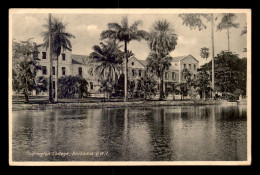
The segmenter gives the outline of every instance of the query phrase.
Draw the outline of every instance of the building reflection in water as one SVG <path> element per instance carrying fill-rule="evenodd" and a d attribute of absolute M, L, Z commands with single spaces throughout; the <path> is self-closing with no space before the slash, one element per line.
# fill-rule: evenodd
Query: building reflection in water
<path fill-rule="evenodd" d="M 155 107 L 115 108 L 84 109 L 80 110 L 75 109 L 71 110 L 13 111 L 13 159 L 19 161 L 26 160 L 43 161 L 47 160 L 52 161 L 72 161 L 76 160 L 85 161 L 153 161 L 212 160 L 245 160 L 247 156 L 246 153 L 246 107 L 240 106 L 181 106 Z M 90 152 L 98 152 L 107 152 L 107 156 L 95 156 L 91 155 L 77 156 L 65 156 L 65 157 L 54 155 L 43 157 L 35 157 L 26 156 L 26 152 Z"/>

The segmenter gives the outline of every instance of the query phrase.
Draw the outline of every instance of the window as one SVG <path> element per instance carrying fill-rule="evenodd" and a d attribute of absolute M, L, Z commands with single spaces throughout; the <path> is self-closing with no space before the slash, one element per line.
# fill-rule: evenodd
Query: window
<path fill-rule="evenodd" d="M 42 52 L 42 59 L 46 59 L 46 52 Z"/>
<path fill-rule="evenodd" d="M 194 80 L 196 78 L 196 74 L 194 74 Z"/>
<path fill-rule="evenodd" d="M 65 61 L 65 56 L 66 56 L 64 52 L 62 55 L 62 60 Z"/>
<path fill-rule="evenodd" d="M 194 70 L 196 70 L 196 65 L 194 63 Z"/>
<path fill-rule="evenodd" d="M 90 82 L 90 89 L 93 89 L 93 84 L 94 83 Z"/>
<path fill-rule="evenodd" d="M 172 72 L 172 79 L 175 80 L 176 79 L 175 74 L 176 73 Z"/>
<path fill-rule="evenodd" d="M 55 89 L 55 81 L 53 81 L 53 89 Z"/>
<path fill-rule="evenodd" d="M 62 67 L 62 75 L 65 75 L 66 74 L 65 70 L 66 72 L 66 68 L 64 67 Z"/>
<path fill-rule="evenodd" d="M 168 79 L 169 78 L 168 74 L 169 76 L 168 72 L 165 72 L 165 79 Z"/>
<path fill-rule="evenodd" d="M 157 89 L 159 90 L 160 88 L 160 84 L 158 83 Z"/>
<path fill-rule="evenodd" d="M 135 71 L 136 70 L 132 69 L 132 74 L 133 78 L 135 75 Z"/>
<path fill-rule="evenodd" d="M 175 63 L 175 66 L 178 66 L 178 63 Z"/>
<path fill-rule="evenodd" d="M 189 69 L 191 69 L 191 64 L 189 64 Z"/>
<path fill-rule="evenodd" d="M 55 67 L 52 68 L 53 75 L 55 75 Z"/>
<path fill-rule="evenodd" d="M 183 65 L 185 70 L 186 67 L 186 64 Z"/>
<path fill-rule="evenodd" d="M 47 70 L 46 66 L 42 66 L 42 74 L 45 75 L 47 74 Z"/>
<path fill-rule="evenodd" d="M 78 69 L 78 73 L 81 77 L 82 75 L 82 68 L 80 66 Z"/>
<path fill-rule="evenodd" d="M 134 65 L 134 62 L 132 62 L 132 65 Z"/>
<path fill-rule="evenodd" d="M 141 78 L 142 74 L 142 71 L 140 69 L 139 71 L 139 75 Z"/>

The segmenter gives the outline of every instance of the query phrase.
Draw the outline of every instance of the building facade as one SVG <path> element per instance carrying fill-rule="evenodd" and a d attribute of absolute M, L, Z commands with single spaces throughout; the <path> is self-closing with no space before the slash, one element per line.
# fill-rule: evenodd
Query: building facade
<path fill-rule="evenodd" d="M 58 58 L 58 77 L 66 76 L 70 75 L 74 76 L 79 75 L 86 79 L 89 84 L 89 88 L 88 89 L 90 94 L 96 94 L 98 91 L 100 86 L 98 81 L 96 81 L 95 77 L 91 76 L 89 73 L 89 69 L 94 66 L 93 63 L 87 63 L 88 57 L 84 55 L 76 55 L 71 53 L 71 51 L 65 50 L 67 51 L 62 51 L 62 52 Z M 55 75 L 57 67 L 57 58 L 53 58 L 53 67 L 52 72 L 50 72 L 50 64 L 49 51 L 44 48 L 39 48 L 38 59 L 39 57 L 39 65 L 41 66 L 41 70 L 37 71 L 37 76 L 42 76 L 48 79 L 51 73 L 53 74 L 53 85 L 56 85 L 55 84 L 56 78 L 55 80 L 56 75 Z M 45 95 L 48 94 L 48 90 L 47 92 L 43 92 L 38 95 Z M 34 91 L 34 96 L 39 94 L 36 94 Z"/>
<path fill-rule="evenodd" d="M 181 73 L 183 69 L 187 68 L 190 72 L 192 74 L 192 78 L 195 78 L 197 73 L 197 69 L 199 66 L 199 61 L 191 55 L 186 55 L 188 56 L 173 57 L 171 64 L 171 65 L 168 70 L 167 69 L 164 73 L 164 91 L 167 84 L 168 83 L 180 83 L 184 81 L 183 77 Z M 129 79 L 132 80 L 136 80 L 144 76 L 146 67 L 148 63 L 147 62 L 146 60 L 139 60 L 135 57 L 131 57 L 128 62 L 128 67 Z M 158 84 L 158 90 L 159 88 L 159 82 Z"/>
<path fill-rule="evenodd" d="M 77 55 L 70 53 L 72 52 L 67 50 L 62 52 L 58 59 L 58 77 L 66 76 L 70 75 L 74 76 L 79 75 L 86 79 L 89 85 L 88 89 L 91 96 L 98 96 L 103 95 L 99 93 L 100 84 L 94 76 L 90 75 L 89 70 L 95 66 L 94 63 L 88 62 L 88 56 L 84 55 Z M 182 78 L 181 71 L 186 67 L 192 74 L 192 76 L 194 79 L 197 73 L 197 69 L 199 66 L 199 61 L 191 55 L 186 55 L 188 56 L 174 57 L 168 70 L 164 71 L 164 91 L 167 83 L 179 83 L 183 81 L 183 76 Z M 41 70 L 37 72 L 37 76 L 42 76 L 48 79 L 50 74 L 51 73 L 53 74 L 53 84 L 55 87 L 56 76 L 57 62 L 56 58 L 53 58 L 53 67 L 52 72 L 50 72 L 50 60 L 48 51 L 44 48 L 39 48 L 39 53 L 38 55 L 40 67 L 41 65 Z M 134 81 L 144 76 L 147 64 L 147 60 L 140 60 L 132 56 L 128 61 L 128 74 L 129 80 Z M 38 94 L 33 93 L 36 95 L 47 95 L 49 91 Z M 158 90 L 159 88 L 159 80 L 158 82 Z"/>

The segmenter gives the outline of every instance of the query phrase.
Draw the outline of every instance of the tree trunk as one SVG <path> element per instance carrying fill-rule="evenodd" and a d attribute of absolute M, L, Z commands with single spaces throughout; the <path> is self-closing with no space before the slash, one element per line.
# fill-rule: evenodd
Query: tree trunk
<path fill-rule="evenodd" d="M 212 98 L 214 98 L 214 16 L 215 15 L 211 14 L 212 20 L 211 18 L 212 28 L 211 34 L 212 36 Z"/>
<path fill-rule="evenodd" d="M 56 74 L 55 83 L 55 101 L 57 104 L 58 100 L 58 57 L 60 56 L 57 56 L 56 70 Z"/>
<path fill-rule="evenodd" d="M 144 90 L 144 99 L 146 102 L 146 90 Z"/>
<path fill-rule="evenodd" d="M 163 100 L 164 99 L 163 88 L 163 73 L 162 76 L 160 78 L 160 95 L 159 100 Z"/>
<path fill-rule="evenodd" d="M 25 102 L 24 103 L 28 104 L 29 102 L 29 95 L 26 93 L 24 93 L 25 98 Z"/>
<path fill-rule="evenodd" d="M 230 38 L 229 33 L 229 28 L 227 28 L 227 32 L 228 42 L 228 51 L 230 51 L 230 45 L 229 36 Z"/>
<path fill-rule="evenodd" d="M 127 53 L 127 43 L 125 40 L 125 70 L 124 85 L 124 89 L 125 93 L 124 96 L 124 100 L 125 102 L 128 101 L 128 86 L 127 88 L 128 84 L 127 86 L 128 80 L 128 67 L 127 69 L 128 64 Z"/>
<path fill-rule="evenodd" d="M 51 32 L 50 34 L 51 30 L 51 14 L 49 14 L 49 47 L 48 49 L 49 53 L 50 65 L 50 69 L 49 84 L 49 102 L 52 103 L 53 103 L 53 85 L 52 87 L 53 79 L 52 71 L 53 63 L 52 56 L 51 51 L 52 53 L 51 44 Z"/>

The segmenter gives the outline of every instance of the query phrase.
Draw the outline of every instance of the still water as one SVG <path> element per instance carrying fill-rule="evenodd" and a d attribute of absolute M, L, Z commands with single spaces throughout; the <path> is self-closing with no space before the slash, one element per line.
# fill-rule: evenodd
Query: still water
<path fill-rule="evenodd" d="M 247 153 L 247 110 L 246 106 L 170 106 L 166 107 L 144 107 L 85 109 L 69 109 L 13 111 L 13 131 L 12 135 L 13 157 L 13 161 L 170 161 L 191 161 L 196 160 L 207 161 L 214 160 L 223 161 L 246 160 Z"/>

